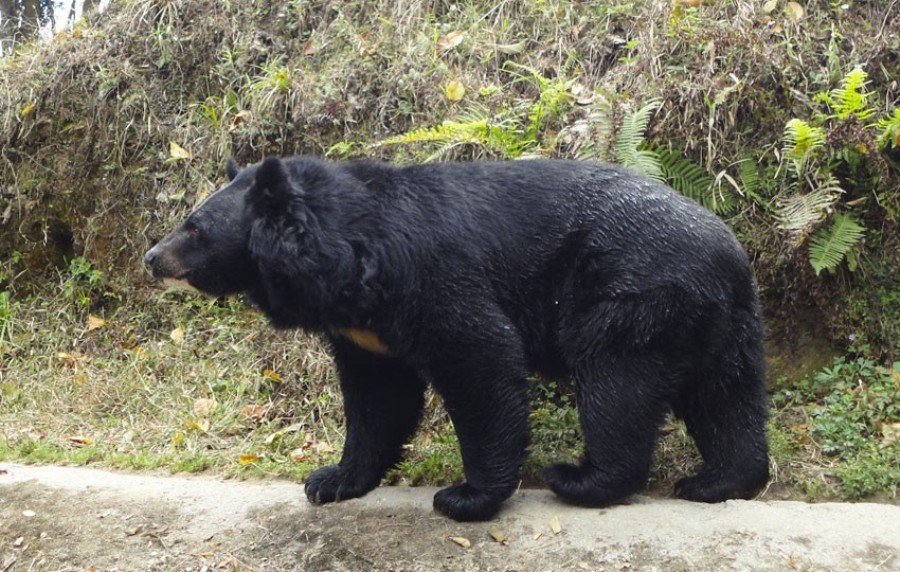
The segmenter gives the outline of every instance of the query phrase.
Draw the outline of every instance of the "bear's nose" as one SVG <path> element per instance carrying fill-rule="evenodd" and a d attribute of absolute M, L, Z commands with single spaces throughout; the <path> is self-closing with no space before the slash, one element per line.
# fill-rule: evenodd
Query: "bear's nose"
<path fill-rule="evenodd" d="M 154 247 L 147 252 L 144 257 L 144 263 L 147 268 L 152 268 L 153 263 L 157 256 L 156 248 Z"/>

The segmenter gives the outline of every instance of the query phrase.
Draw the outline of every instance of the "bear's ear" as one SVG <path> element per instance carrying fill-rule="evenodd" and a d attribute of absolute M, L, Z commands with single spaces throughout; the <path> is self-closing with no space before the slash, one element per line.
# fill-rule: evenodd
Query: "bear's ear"
<path fill-rule="evenodd" d="M 248 197 L 249 201 L 255 204 L 258 209 L 269 211 L 283 211 L 287 206 L 293 191 L 289 175 L 284 164 L 279 158 L 269 157 L 264 160 L 257 169 L 255 183 Z"/>
<path fill-rule="evenodd" d="M 234 157 L 228 157 L 226 164 L 226 172 L 230 181 L 233 181 L 237 176 L 240 171 L 240 167 Z"/>

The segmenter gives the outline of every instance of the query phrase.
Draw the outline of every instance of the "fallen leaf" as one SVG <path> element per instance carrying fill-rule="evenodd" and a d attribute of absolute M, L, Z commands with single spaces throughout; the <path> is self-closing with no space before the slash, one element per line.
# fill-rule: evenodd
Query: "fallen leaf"
<path fill-rule="evenodd" d="M 240 416 L 257 423 L 261 422 L 264 418 L 266 413 L 266 407 L 258 404 L 248 404 L 243 406 L 240 412 Z"/>
<path fill-rule="evenodd" d="M 891 423 L 889 424 L 884 424 L 881 429 L 883 438 L 880 444 L 881 449 L 900 442 L 900 423 Z"/>
<path fill-rule="evenodd" d="M 561 523 L 558 516 L 553 516 L 548 523 L 553 534 L 556 535 L 562 532 L 562 528 Z"/>
<path fill-rule="evenodd" d="M 171 331 L 169 336 L 172 341 L 180 346 L 185 340 L 185 333 L 182 327 L 177 327 Z"/>
<path fill-rule="evenodd" d="M 191 159 L 192 155 L 189 151 L 174 141 L 170 141 L 169 152 L 171 157 L 177 159 Z"/>
<path fill-rule="evenodd" d="M 272 433 L 267 436 L 265 440 L 265 445 L 270 445 L 277 439 L 284 435 L 284 430 L 279 430 Z"/>
<path fill-rule="evenodd" d="M 22 108 L 20 113 L 22 117 L 25 117 L 32 113 L 35 107 L 35 103 L 31 102 L 25 104 Z"/>
<path fill-rule="evenodd" d="M 249 121 L 252 117 L 251 112 L 247 110 L 242 110 L 235 114 L 232 120 L 232 128 L 236 127 L 240 125 Z"/>
<path fill-rule="evenodd" d="M 77 435 L 79 436 L 74 436 L 68 437 L 67 441 L 71 444 L 77 447 L 90 446 L 93 442 L 93 438 L 89 436 Z"/>
<path fill-rule="evenodd" d="M 88 325 L 87 327 L 88 331 L 92 331 L 105 326 L 108 322 L 102 318 L 93 315 L 89 315 L 87 321 Z"/>
<path fill-rule="evenodd" d="M 16 538 L 13 544 L 14 547 L 20 547 L 24 542 L 24 537 L 20 536 L 21 537 Z"/>
<path fill-rule="evenodd" d="M 795 23 L 799 22 L 805 15 L 805 11 L 803 7 L 798 2 L 792 1 L 787 3 L 785 10 L 788 17 Z"/>
<path fill-rule="evenodd" d="M 493 540 L 502 545 L 507 545 L 509 541 L 505 533 L 497 528 L 491 528 L 488 532 L 489 535 Z"/>
<path fill-rule="evenodd" d="M 447 539 L 462 547 L 467 549 L 471 547 L 471 541 L 464 537 L 458 536 L 451 536 Z"/>
<path fill-rule="evenodd" d="M 463 39 L 463 33 L 459 30 L 455 30 L 448 33 L 438 40 L 437 47 L 439 52 L 442 53 L 446 52 L 460 45 Z"/>
<path fill-rule="evenodd" d="M 240 455 L 238 461 L 240 465 L 246 465 L 254 463 L 262 459 L 262 456 L 252 453 L 244 454 Z"/>
<path fill-rule="evenodd" d="M 194 412 L 201 417 L 208 417 L 215 409 L 219 405 L 215 399 L 207 398 L 200 398 L 195 400 L 193 407 Z"/>
<path fill-rule="evenodd" d="M 335 450 L 331 445 L 326 442 L 320 442 L 315 445 L 316 452 L 320 453 L 333 453 Z"/>
<path fill-rule="evenodd" d="M 776 8 L 779 0 L 767 0 L 767 2 L 763 5 L 762 9 L 764 13 L 769 14 L 773 12 Z"/>
<path fill-rule="evenodd" d="M 270 369 L 264 369 L 262 373 L 263 376 L 271 380 L 279 383 L 283 382 L 282 376 L 276 372 Z"/>
<path fill-rule="evenodd" d="M 306 451 L 302 448 L 297 448 L 290 452 L 289 457 L 294 462 L 299 462 L 305 459 L 306 455 Z"/>
<path fill-rule="evenodd" d="M 200 419 L 186 419 L 184 423 L 185 423 L 186 428 L 197 431 L 203 433 L 208 432 L 210 425 L 208 419 L 204 418 Z"/>
<path fill-rule="evenodd" d="M 312 38 L 307 40 L 304 46 L 304 54 L 309 56 L 310 55 L 314 55 L 318 50 L 318 48 L 314 42 Z"/>
<path fill-rule="evenodd" d="M 454 80 L 449 83 L 444 89 L 447 99 L 453 102 L 461 101 L 465 95 L 465 88 L 460 81 Z"/>

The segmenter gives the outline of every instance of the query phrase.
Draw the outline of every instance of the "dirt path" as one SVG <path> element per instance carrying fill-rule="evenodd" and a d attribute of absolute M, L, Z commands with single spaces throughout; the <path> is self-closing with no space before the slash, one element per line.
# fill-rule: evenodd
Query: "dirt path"
<path fill-rule="evenodd" d="M 714 506 L 639 497 L 631 504 L 597 511 L 562 505 L 547 491 L 533 490 L 518 492 L 494 523 L 458 524 L 434 514 L 429 507 L 434 489 L 381 488 L 364 499 L 319 508 L 306 503 L 299 485 L 287 482 L 239 482 L 200 477 L 169 477 L 116 473 L 83 468 L 39 467 L 0 464 L 0 572 L 41 570 L 104 571 L 148 570 L 363 571 L 645 571 L 791 570 L 900 571 L 900 506 L 874 504 L 818 504 L 734 501 Z"/>

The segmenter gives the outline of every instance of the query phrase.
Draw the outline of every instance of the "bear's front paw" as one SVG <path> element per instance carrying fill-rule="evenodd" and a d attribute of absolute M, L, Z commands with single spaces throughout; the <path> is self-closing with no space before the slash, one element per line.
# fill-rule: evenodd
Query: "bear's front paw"
<path fill-rule="evenodd" d="M 362 496 L 372 490 L 377 485 L 369 485 L 362 483 L 352 475 L 336 464 L 318 469 L 309 475 L 305 483 L 305 492 L 309 501 L 316 504 L 320 504 L 332 502 L 338 502 Z"/>
<path fill-rule="evenodd" d="M 498 511 L 502 502 L 509 496 L 476 489 L 466 483 L 439 490 L 434 496 L 433 505 L 434 509 L 456 521 L 485 521 L 493 517 Z"/>

